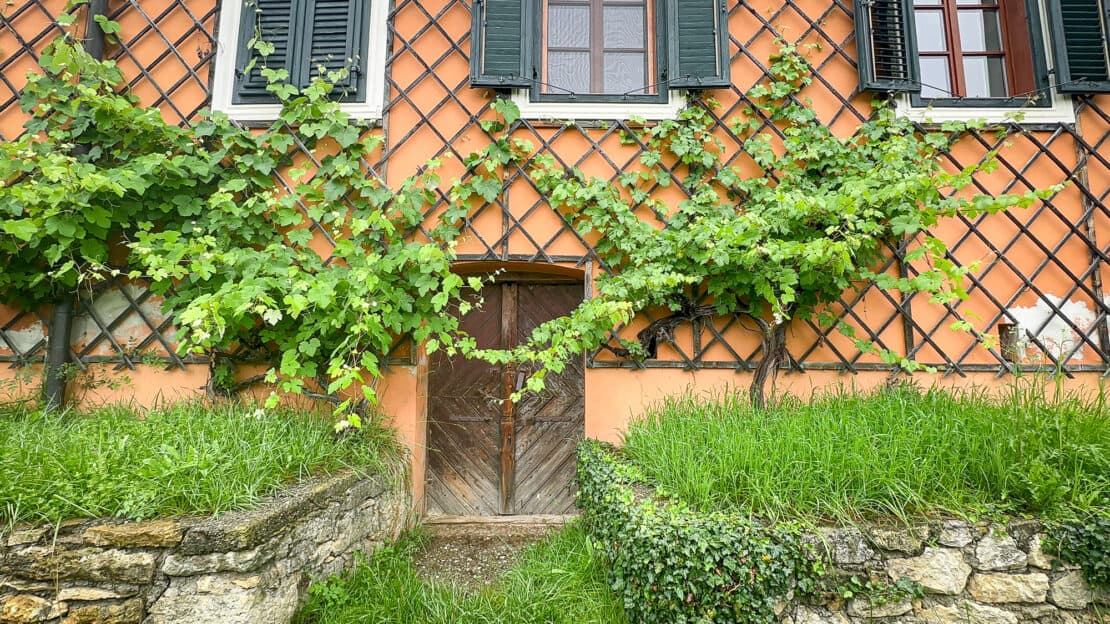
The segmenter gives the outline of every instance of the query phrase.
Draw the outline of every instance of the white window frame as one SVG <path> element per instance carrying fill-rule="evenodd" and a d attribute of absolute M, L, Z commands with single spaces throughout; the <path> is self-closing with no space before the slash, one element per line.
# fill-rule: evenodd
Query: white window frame
<path fill-rule="evenodd" d="M 281 104 L 234 104 L 235 72 L 239 41 L 240 26 L 244 4 L 243 0 L 224 0 L 221 4 L 219 31 L 213 70 L 212 109 L 225 113 L 231 118 L 240 121 L 272 121 L 277 119 L 281 110 Z M 358 102 L 346 102 L 341 104 L 341 109 L 356 120 L 381 120 L 384 107 L 389 4 L 388 0 L 373 0 L 368 23 L 368 47 L 367 54 L 365 100 Z"/>
<path fill-rule="evenodd" d="M 1047 93 L 1051 100 L 1051 106 L 1003 107 L 951 107 L 913 106 L 910 94 L 900 94 L 895 101 L 895 110 L 898 115 L 919 122 L 975 121 L 979 120 L 989 123 L 1002 123 L 1015 122 L 1032 124 L 1043 123 L 1076 123 L 1074 104 L 1070 95 L 1056 93 L 1055 88 L 1050 88 Z M 1040 11 L 1041 35 L 1049 77 L 1055 77 L 1053 54 L 1045 4 L 1043 0 L 1037 3 Z"/>
<path fill-rule="evenodd" d="M 635 117 L 651 120 L 676 119 L 679 113 L 687 104 L 686 91 L 675 89 L 669 90 L 667 102 L 652 103 L 584 102 L 579 103 L 562 101 L 558 102 L 531 101 L 529 89 L 513 89 L 512 99 L 519 109 L 522 118 L 531 120 L 574 121 L 626 120 Z"/>

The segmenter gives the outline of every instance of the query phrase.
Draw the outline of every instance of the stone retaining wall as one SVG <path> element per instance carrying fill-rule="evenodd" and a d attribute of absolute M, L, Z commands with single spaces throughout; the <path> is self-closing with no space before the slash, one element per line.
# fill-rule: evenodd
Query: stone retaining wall
<path fill-rule="evenodd" d="M 1034 521 L 1013 521 L 1004 526 L 949 520 L 905 528 L 827 528 L 809 539 L 827 551 L 834 573 L 888 584 L 905 576 L 921 585 L 926 593 L 924 599 L 903 599 L 875 605 L 866 596 L 822 605 L 783 606 L 782 622 L 792 624 L 838 624 L 875 622 L 946 624 L 1016 624 L 1023 621 L 1044 624 L 1110 624 L 1110 593 L 1092 591 L 1077 568 L 1068 566 L 1046 554 L 1042 548 L 1044 538 L 1041 525 Z"/>
<path fill-rule="evenodd" d="M 279 624 L 290 621 L 311 578 L 334 574 L 350 564 L 356 551 L 368 552 L 397 536 L 410 518 L 411 498 L 400 477 L 363 478 L 351 473 L 343 473 L 305 482 L 273 498 L 255 510 L 202 518 L 176 518 L 127 523 L 77 521 L 55 526 L 0 531 L 0 619 L 1 623 L 98 624 Z"/>

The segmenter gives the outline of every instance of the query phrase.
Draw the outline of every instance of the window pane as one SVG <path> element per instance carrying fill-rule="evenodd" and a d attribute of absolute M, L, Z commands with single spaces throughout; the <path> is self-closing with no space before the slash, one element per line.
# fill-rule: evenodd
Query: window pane
<path fill-rule="evenodd" d="M 920 57 L 921 80 L 922 84 L 921 97 L 926 98 L 942 98 L 951 97 L 950 74 L 947 57 Z"/>
<path fill-rule="evenodd" d="M 644 10 L 643 6 L 613 5 L 605 5 L 603 9 L 604 47 L 608 49 L 644 49 Z"/>
<path fill-rule="evenodd" d="M 559 94 L 565 94 L 569 92 L 582 94 L 590 92 L 590 56 L 588 52 L 557 52 L 553 51 L 548 53 L 548 74 L 547 81 L 550 85 L 547 89 L 548 93 Z"/>
<path fill-rule="evenodd" d="M 924 52 L 939 51 L 946 51 L 943 12 L 935 10 L 916 10 L 915 15 L 916 31 L 919 50 Z"/>
<path fill-rule="evenodd" d="M 997 0 L 956 0 L 957 5 L 982 5 L 997 6 L 998 4 Z"/>
<path fill-rule="evenodd" d="M 1002 57 L 964 57 L 963 62 L 967 92 L 967 97 L 975 98 L 994 97 L 1008 97 L 1004 64 Z"/>
<path fill-rule="evenodd" d="M 964 52 L 991 51 L 1002 51 L 1002 38 L 998 12 L 993 10 L 960 10 L 959 15 L 959 23 L 961 46 Z"/>
<path fill-rule="evenodd" d="M 942 0 L 914 0 L 914 4 L 918 6 L 938 6 L 942 5 Z"/>
<path fill-rule="evenodd" d="M 549 5 L 548 27 L 549 33 L 548 46 L 558 48 L 588 48 L 590 40 L 590 9 L 588 5 Z"/>
<path fill-rule="evenodd" d="M 618 94 L 643 95 L 646 86 L 645 73 L 645 61 L 643 53 L 604 53 L 605 72 L 604 70 L 605 92 L 609 94 Z"/>

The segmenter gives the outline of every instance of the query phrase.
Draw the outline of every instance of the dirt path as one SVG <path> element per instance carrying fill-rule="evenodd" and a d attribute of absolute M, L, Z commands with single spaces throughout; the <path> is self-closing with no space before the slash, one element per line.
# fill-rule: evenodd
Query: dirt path
<path fill-rule="evenodd" d="M 474 591 L 491 584 L 515 564 L 521 552 L 528 546 L 561 527 L 566 519 L 544 518 L 469 522 L 463 521 L 445 523 L 434 520 L 423 526 L 428 536 L 424 548 L 415 558 L 414 564 L 420 576 L 431 581 L 451 583 Z"/>

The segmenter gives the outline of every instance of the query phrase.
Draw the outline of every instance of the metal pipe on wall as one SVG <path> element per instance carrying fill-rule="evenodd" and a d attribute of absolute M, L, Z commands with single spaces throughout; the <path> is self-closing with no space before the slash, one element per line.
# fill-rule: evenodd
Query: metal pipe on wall
<path fill-rule="evenodd" d="M 53 303 L 50 320 L 44 393 L 45 408 L 49 410 L 62 408 L 65 402 L 71 334 L 77 293 L 68 292 L 58 297 Z M 95 17 L 107 15 L 107 0 L 91 0 L 87 3 L 84 45 L 86 51 L 93 57 L 99 60 L 103 59 L 105 46 L 105 33 Z M 73 148 L 76 155 L 88 154 L 89 149 L 88 145 L 78 145 Z"/>

